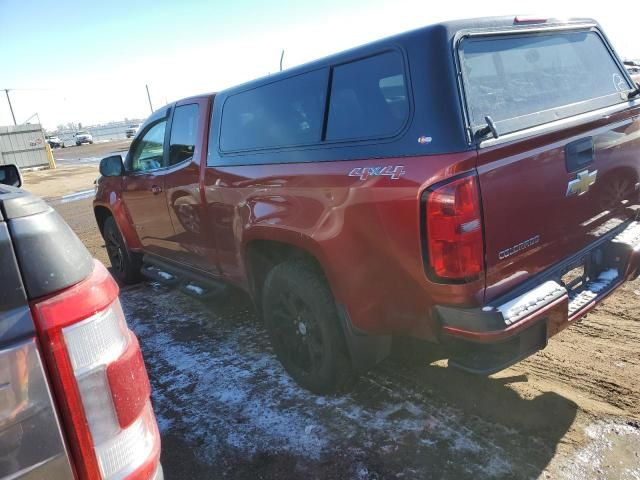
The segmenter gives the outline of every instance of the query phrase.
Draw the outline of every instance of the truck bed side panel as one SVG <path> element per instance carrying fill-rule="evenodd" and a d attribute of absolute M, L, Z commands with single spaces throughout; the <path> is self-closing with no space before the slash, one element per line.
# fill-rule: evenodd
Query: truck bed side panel
<path fill-rule="evenodd" d="M 315 256 L 325 271 L 338 303 L 347 306 L 352 325 L 366 332 L 384 334 L 410 334 L 435 340 L 437 330 L 431 319 L 431 308 L 435 303 L 454 304 L 480 304 L 484 290 L 484 279 L 466 284 L 440 284 L 429 281 L 424 270 L 421 240 L 421 196 L 426 187 L 460 173 L 475 169 L 476 151 L 456 154 L 354 161 L 219 167 L 206 169 L 205 184 L 208 218 L 217 243 L 220 266 L 227 279 L 245 288 L 247 266 L 244 262 L 246 249 L 255 240 L 277 241 L 303 249 Z M 355 168 L 404 166 L 405 174 L 396 180 L 386 176 L 348 176 Z"/>

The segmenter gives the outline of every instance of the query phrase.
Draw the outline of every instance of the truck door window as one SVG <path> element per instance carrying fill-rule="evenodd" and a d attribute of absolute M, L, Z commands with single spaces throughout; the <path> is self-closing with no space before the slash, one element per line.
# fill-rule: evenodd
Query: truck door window
<path fill-rule="evenodd" d="M 165 131 L 167 120 L 163 119 L 151 126 L 138 142 L 131 157 L 131 170 L 135 172 L 144 172 L 158 169 L 163 167 Z"/>
<path fill-rule="evenodd" d="M 496 123 L 500 134 L 508 133 L 573 115 L 613 105 L 622 101 L 620 93 L 631 88 L 626 76 L 599 35 L 593 31 L 528 35 L 506 35 L 491 37 L 470 37 L 462 40 L 460 55 L 468 111 L 472 127 L 484 126 L 487 114 Z"/>
<path fill-rule="evenodd" d="M 196 134 L 199 117 L 199 109 L 197 104 L 190 104 L 176 107 L 173 118 L 171 129 L 169 147 L 169 165 L 172 166 L 192 159 L 194 152 L 196 140 Z"/>

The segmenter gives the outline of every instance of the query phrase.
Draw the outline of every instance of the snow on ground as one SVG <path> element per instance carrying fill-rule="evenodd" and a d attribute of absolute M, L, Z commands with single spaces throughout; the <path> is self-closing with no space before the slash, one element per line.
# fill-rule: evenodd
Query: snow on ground
<path fill-rule="evenodd" d="M 179 444 L 205 466 L 201 477 L 232 475 L 236 478 L 253 478 L 257 472 L 261 478 L 296 478 L 313 471 L 311 478 L 535 478 L 542 474 L 554 454 L 564 426 L 543 440 L 537 436 L 538 422 L 534 417 L 530 431 L 502 425 L 450 406 L 427 388 L 417 385 L 393 365 L 376 369 L 359 381 L 352 393 L 338 396 L 315 396 L 297 386 L 286 374 L 272 352 L 265 333 L 244 297 L 233 292 L 206 304 L 155 284 L 147 284 L 121 292 L 121 300 L 130 326 L 139 336 L 154 389 L 154 406 L 163 438 L 179 438 Z M 548 405 L 566 405 L 551 394 L 539 399 L 519 400 L 508 392 L 494 401 L 503 401 L 513 409 L 524 408 L 523 419 L 526 426 L 528 412 L 545 411 Z M 170 474 L 176 447 L 162 450 L 165 471 Z M 581 478 L 566 470 L 567 478 Z M 478 395 L 471 386 L 467 395 Z M 567 429 L 573 417 L 566 415 Z"/>
<path fill-rule="evenodd" d="M 609 421 L 599 421 L 584 429 L 589 442 L 563 464 L 561 470 L 563 477 L 570 479 L 599 478 L 607 478 L 623 480 L 640 480 L 640 423 L 633 421 L 623 424 L 614 423 Z M 629 462 L 628 458 L 635 458 L 635 462 Z"/>

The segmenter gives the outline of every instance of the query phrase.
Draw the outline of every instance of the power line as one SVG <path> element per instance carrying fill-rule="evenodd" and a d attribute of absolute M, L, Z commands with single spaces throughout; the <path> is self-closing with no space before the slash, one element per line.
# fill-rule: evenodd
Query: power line
<path fill-rule="evenodd" d="M 49 91 L 60 90 L 56 88 L 48 88 L 34 87 L 32 88 L 18 88 L 0 89 L 0 90 L 21 91 Z"/>

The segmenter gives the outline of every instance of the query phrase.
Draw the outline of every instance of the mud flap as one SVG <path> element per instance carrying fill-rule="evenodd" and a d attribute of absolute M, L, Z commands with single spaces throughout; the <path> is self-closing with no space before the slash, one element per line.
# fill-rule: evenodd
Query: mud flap
<path fill-rule="evenodd" d="M 365 372 L 386 358 L 391 353 L 392 337 L 384 335 L 371 335 L 361 331 L 352 325 L 349 315 L 344 306 L 338 304 L 337 307 L 341 325 L 354 370 L 359 373 Z"/>

